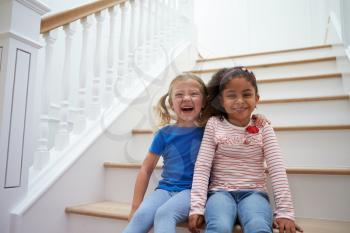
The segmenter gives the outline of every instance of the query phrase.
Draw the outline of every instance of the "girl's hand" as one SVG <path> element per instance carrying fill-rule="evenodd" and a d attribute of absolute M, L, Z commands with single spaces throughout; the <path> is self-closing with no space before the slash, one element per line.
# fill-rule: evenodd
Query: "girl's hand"
<path fill-rule="evenodd" d="M 256 126 L 260 128 L 261 127 L 265 126 L 267 124 L 271 124 L 271 123 L 264 115 L 260 114 L 253 114 L 252 117 L 252 119 Z"/>
<path fill-rule="evenodd" d="M 294 222 L 293 220 L 285 218 L 279 218 L 274 220 L 273 225 L 274 228 L 279 229 L 279 233 L 285 233 L 283 232 L 290 233 L 296 233 L 296 231 L 301 232 L 303 232 L 303 229 Z"/>
<path fill-rule="evenodd" d="M 203 224 L 204 220 L 204 216 L 203 215 L 193 214 L 195 215 L 190 215 L 189 218 L 188 224 L 188 228 L 191 233 L 200 233 L 200 229 L 199 229 Z"/>

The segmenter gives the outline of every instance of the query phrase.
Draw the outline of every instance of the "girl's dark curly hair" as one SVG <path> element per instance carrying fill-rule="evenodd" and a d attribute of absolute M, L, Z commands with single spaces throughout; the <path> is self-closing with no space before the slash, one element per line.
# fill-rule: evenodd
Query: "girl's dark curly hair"
<path fill-rule="evenodd" d="M 238 77 L 243 78 L 252 84 L 253 88 L 254 86 L 255 93 L 258 97 L 258 89 L 256 79 L 254 73 L 245 68 L 241 66 L 229 68 L 223 68 L 217 71 L 212 77 L 207 86 L 208 96 L 208 103 L 203 113 L 203 114 L 207 119 L 213 116 L 219 116 L 221 120 L 223 117 L 227 118 L 227 113 L 221 105 L 220 100 L 220 96 L 222 92 L 225 88 L 226 84 L 231 80 Z"/>

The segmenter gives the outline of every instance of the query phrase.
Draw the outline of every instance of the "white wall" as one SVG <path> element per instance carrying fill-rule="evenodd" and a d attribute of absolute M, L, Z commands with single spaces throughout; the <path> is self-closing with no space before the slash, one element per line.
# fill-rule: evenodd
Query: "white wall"
<path fill-rule="evenodd" d="M 328 16 L 331 9 L 338 16 L 340 16 L 340 0 L 230 0 L 221 0 L 216 2 L 209 0 L 194 0 L 194 21 L 197 26 L 198 32 L 198 42 L 199 52 L 205 57 L 213 57 L 253 52 L 298 47 L 319 44 L 323 44 Z"/>
<path fill-rule="evenodd" d="M 48 6 L 51 10 L 48 14 L 51 14 L 66 10 L 67 9 L 73 8 L 81 5 L 88 2 L 92 2 L 95 0 L 72 0 L 66 1 L 48 0 L 40 0 L 40 1 Z"/>
<path fill-rule="evenodd" d="M 350 13 L 349 15 L 350 9 L 350 2 L 347 0 L 342 0 L 341 3 L 342 12 L 341 15 L 341 19 L 343 26 L 342 30 L 344 42 L 347 45 L 345 46 L 350 46 Z"/>

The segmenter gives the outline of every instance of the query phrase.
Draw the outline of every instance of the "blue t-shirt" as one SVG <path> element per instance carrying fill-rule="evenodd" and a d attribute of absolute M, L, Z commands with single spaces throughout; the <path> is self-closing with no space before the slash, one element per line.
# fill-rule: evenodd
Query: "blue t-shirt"
<path fill-rule="evenodd" d="M 195 163 L 203 136 L 204 128 L 196 127 L 185 128 L 174 125 L 170 125 L 161 129 L 157 132 L 149 149 L 150 152 L 163 157 L 163 165 L 162 178 L 159 182 L 157 189 L 162 189 L 170 191 L 181 191 L 185 189 L 191 189 L 192 185 L 194 167 Z"/>

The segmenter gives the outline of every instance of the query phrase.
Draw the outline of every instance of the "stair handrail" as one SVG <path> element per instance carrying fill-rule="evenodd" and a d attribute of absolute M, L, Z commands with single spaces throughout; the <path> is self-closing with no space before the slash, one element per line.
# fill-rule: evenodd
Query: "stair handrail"
<path fill-rule="evenodd" d="M 62 175 L 84 152 L 86 148 L 110 126 L 113 122 L 131 103 L 138 96 L 151 84 L 154 79 L 167 74 L 166 70 L 180 53 L 191 46 L 192 40 L 192 24 L 182 12 L 192 7 L 192 1 L 174 0 L 170 1 L 154 0 L 96 0 L 90 3 L 62 12 L 43 17 L 35 22 L 41 23 L 41 37 L 43 48 L 39 52 L 37 77 L 38 83 L 37 88 L 41 93 L 37 94 L 36 100 L 38 108 L 35 113 L 39 118 L 36 125 L 38 130 L 32 165 L 29 169 L 27 194 L 25 198 L 12 212 L 16 215 L 21 215 Z"/>
<path fill-rule="evenodd" d="M 41 35 L 54 29 L 65 25 L 90 15 L 119 4 L 122 4 L 128 0 L 98 0 L 93 2 L 84 4 L 77 7 L 60 12 L 43 17 L 41 21 L 41 27 L 40 29 Z"/>
<path fill-rule="evenodd" d="M 324 44 L 327 44 L 327 40 L 329 35 L 329 29 L 331 25 L 333 26 L 336 32 L 337 36 L 340 41 L 343 41 L 342 37 L 341 24 L 336 15 L 333 11 L 330 11 L 329 14 L 327 21 L 325 35 L 324 40 Z"/>

